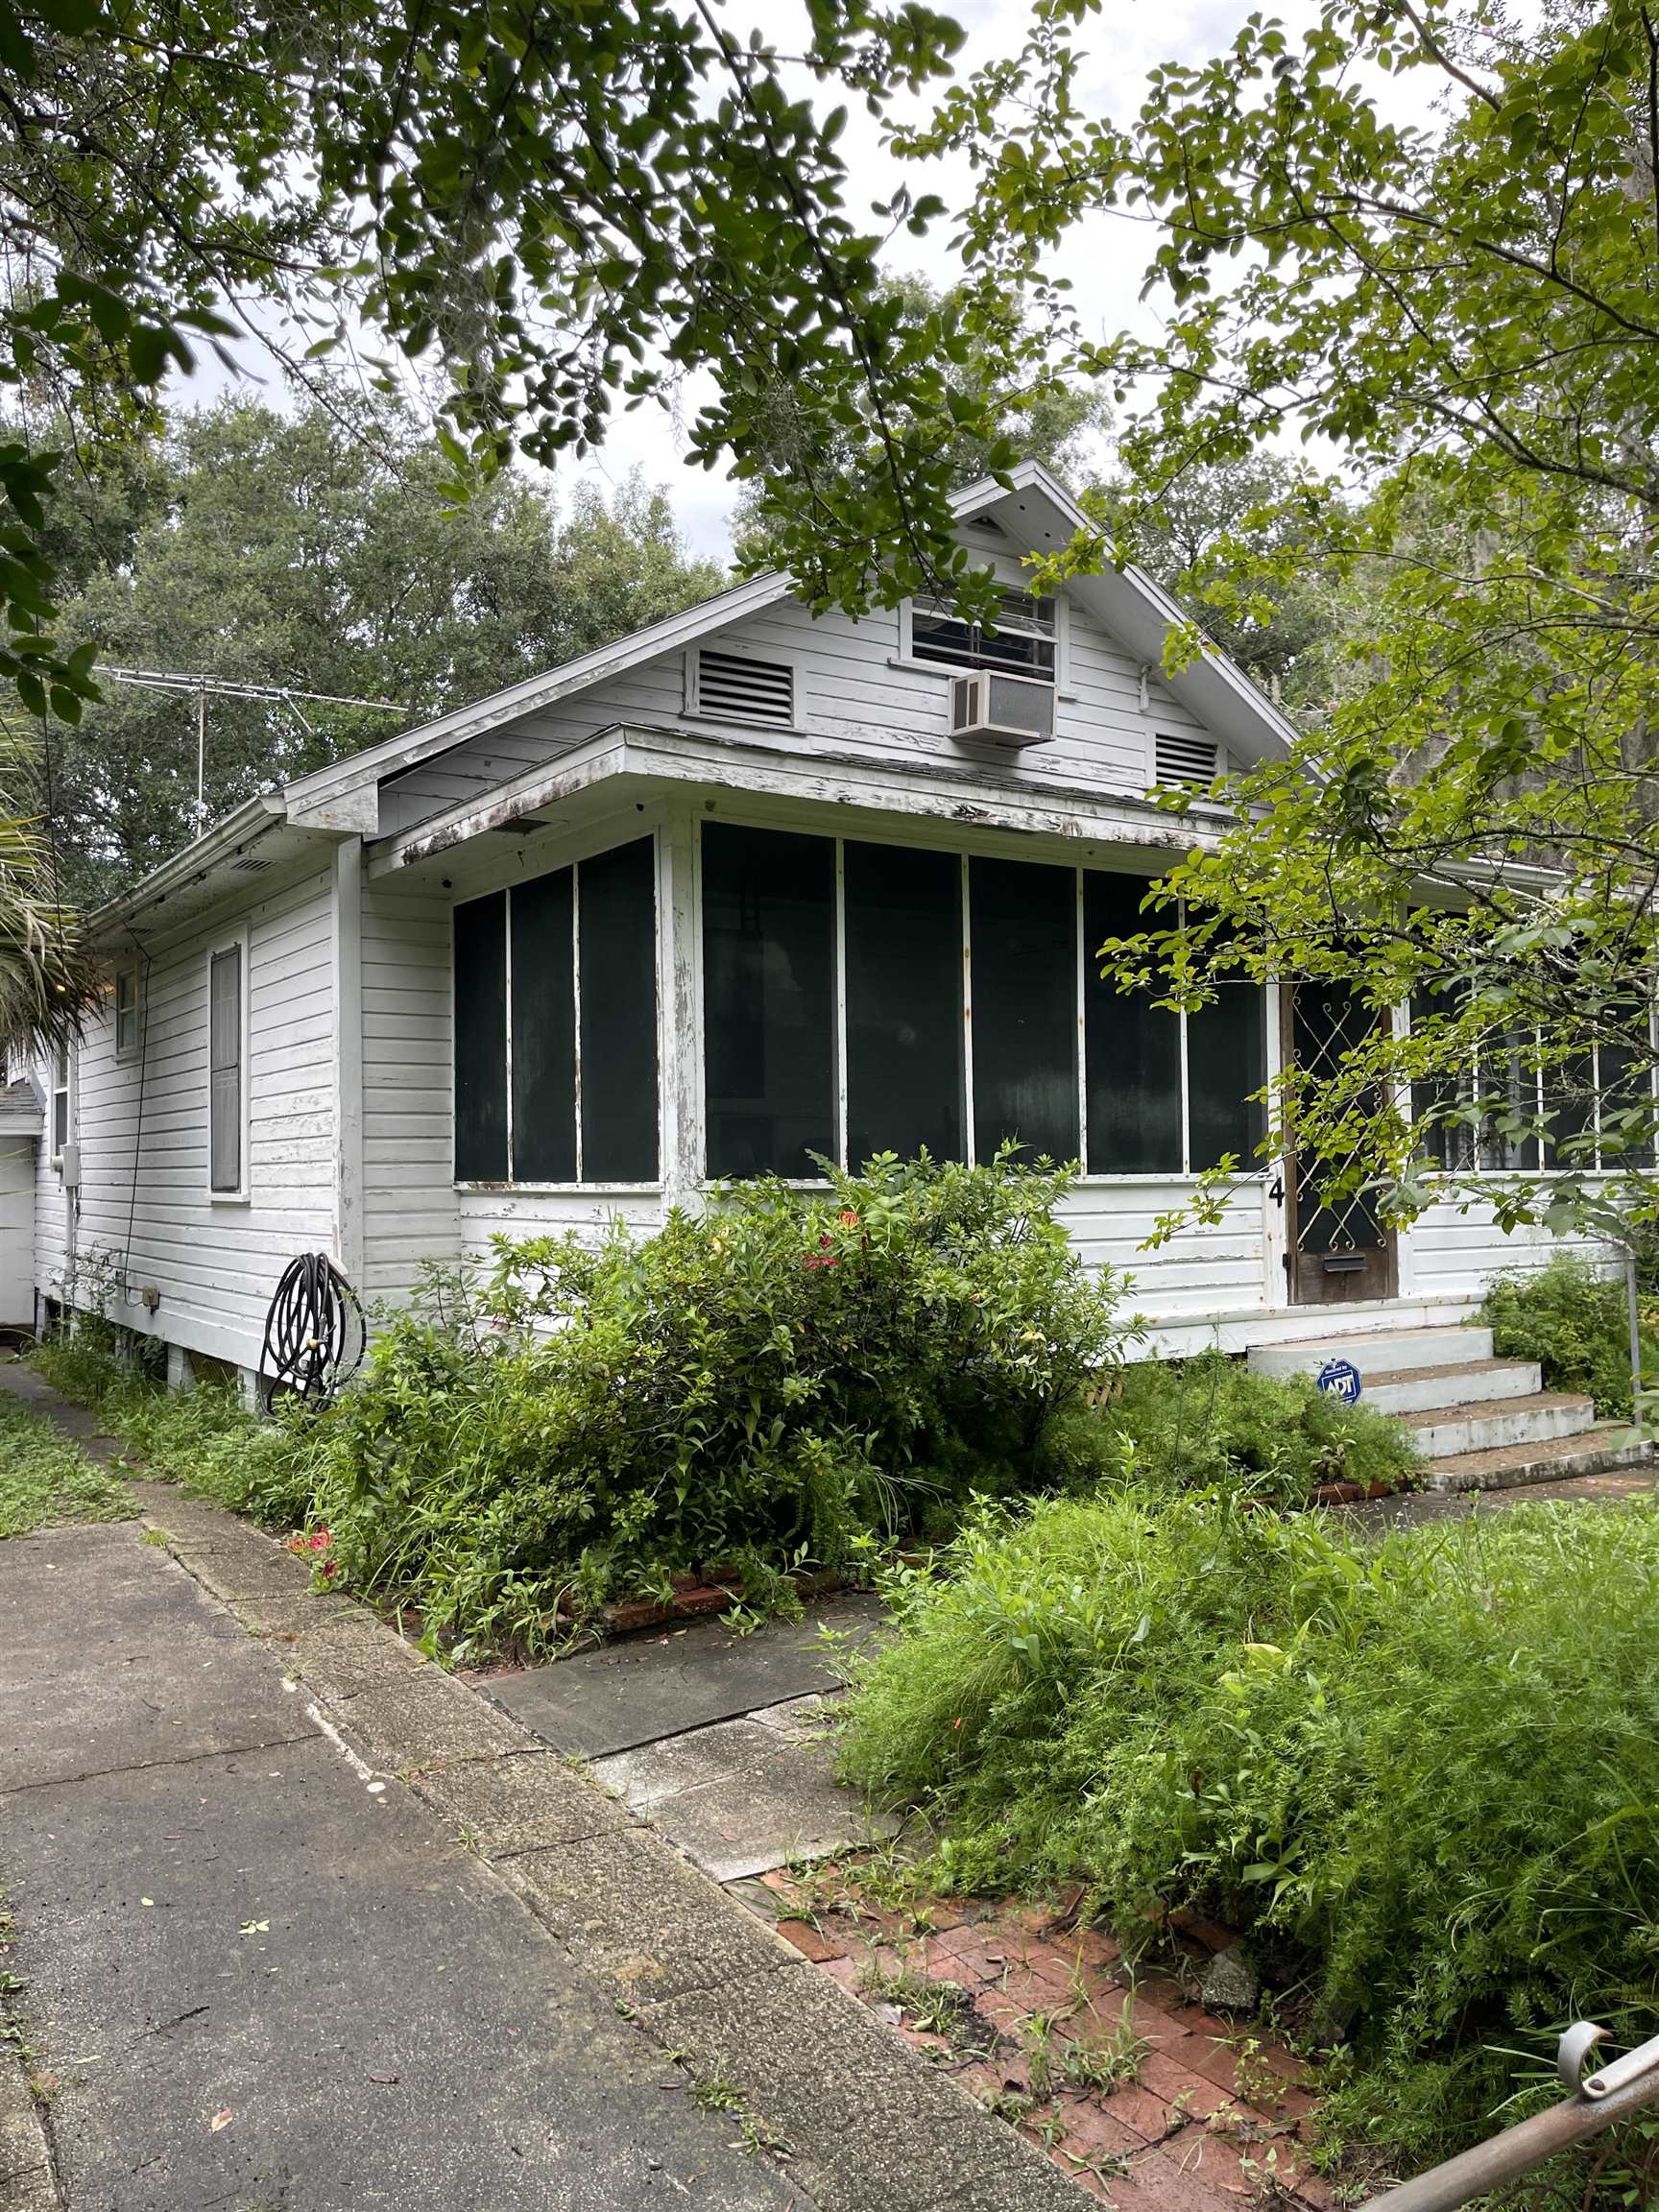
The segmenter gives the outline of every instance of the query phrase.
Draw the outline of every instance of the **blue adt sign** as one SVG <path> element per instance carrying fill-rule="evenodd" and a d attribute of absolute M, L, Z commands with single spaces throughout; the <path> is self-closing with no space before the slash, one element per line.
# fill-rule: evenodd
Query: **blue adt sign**
<path fill-rule="evenodd" d="M 1317 1383 L 1320 1390 L 1337 1396 L 1347 1404 L 1354 1404 L 1360 1398 L 1362 1386 L 1359 1371 L 1349 1359 L 1337 1358 L 1327 1361 L 1318 1373 Z"/>

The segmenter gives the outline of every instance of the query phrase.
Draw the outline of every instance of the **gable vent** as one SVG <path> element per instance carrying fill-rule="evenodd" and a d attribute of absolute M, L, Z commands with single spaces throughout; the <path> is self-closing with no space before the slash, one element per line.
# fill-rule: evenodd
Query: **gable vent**
<path fill-rule="evenodd" d="M 794 669 L 788 664 L 757 661 L 703 647 L 697 654 L 696 706 L 701 713 L 788 728 L 794 724 Z"/>
<path fill-rule="evenodd" d="M 1220 771 L 1218 748 L 1214 740 L 1159 733 L 1155 736 L 1154 781 L 1157 785 L 1206 789 Z"/>

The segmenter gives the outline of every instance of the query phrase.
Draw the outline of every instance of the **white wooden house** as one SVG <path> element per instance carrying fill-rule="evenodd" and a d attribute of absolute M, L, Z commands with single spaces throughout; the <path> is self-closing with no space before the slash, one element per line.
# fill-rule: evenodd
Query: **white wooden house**
<path fill-rule="evenodd" d="M 714 1179 L 769 1168 L 809 1178 L 814 1152 L 857 1162 L 878 1148 L 986 1158 L 1005 1136 L 1086 1167 L 1068 1213 L 1080 1253 L 1134 1274 L 1134 1301 L 1167 1350 L 1297 1342 L 1330 1327 L 1329 1300 L 1374 1325 L 1456 1319 L 1516 1248 L 1482 1213 L 1436 1208 L 1398 1238 L 1368 1222 L 1298 1224 L 1281 1174 L 1255 1163 L 1251 1094 L 1299 1035 L 1269 992 L 1238 984 L 1224 1004 L 1186 1020 L 1134 1003 L 1099 982 L 1088 951 L 1132 921 L 1144 878 L 1220 818 L 1159 810 L 1153 787 L 1273 755 L 1292 734 L 1275 707 L 1222 659 L 1160 672 L 1174 604 L 1134 570 L 1079 580 L 1046 602 L 1026 596 L 1021 556 L 1068 542 L 1081 518 L 1060 486 L 1029 464 L 961 496 L 960 530 L 1014 595 L 996 635 L 969 632 L 926 607 L 811 619 L 780 580 L 766 577 L 245 805 L 96 917 L 114 973 L 108 1006 L 48 1083 L 36 1121 L 34 1289 L 39 1299 L 107 1297 L 111 1317 L 193 1356 L 252 1366 L 276 1279 L 296 1253 L 325 1248 L 369 1300 L 405 1293 L 421 1262 L 484 1255 L 493 1233 L 654 1224 Z M 1224 1219 L 1143 1252 L 1149 1229 L 1225 1151 L 1250 1162 Z"/>

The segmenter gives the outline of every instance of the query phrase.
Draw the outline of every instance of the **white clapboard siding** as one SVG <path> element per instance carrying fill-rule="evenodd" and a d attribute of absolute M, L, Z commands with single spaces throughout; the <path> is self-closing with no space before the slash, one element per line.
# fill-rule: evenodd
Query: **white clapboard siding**
<path fill-rule="evenodd" d="M 613 1191 L 596 1188 L 579 1191 L 469 1190 L 460 1193 L 462 1254 L 468 1263 L 488 1263 L 493 1257 L 491 1238 L 499 1234 L 515 1239 L 576 1233 L 585 1243 L 596 1244 L 619 1221 L 634 1234 L 647 1236 L 662 1225 L 664 1199 L 656 1192 Z"/>
<path fill-rule="evenodd" d="M 540 712 L 480 735 L 381 785 L 380 829 L 389 834 L 453 805 L 482 798 L 498 783 L 557 757 L 600 730 L 626 722 L 655 728 L 676 725 L 684 718 L 684 658 L 677 654 L 661 657 Z"/>
<path fill-rule="evenodd" d="M 105 1255 L 123 1266 L 129 1297 L 111 1308 L 111 1317 L 192 1349 L 251 1366 L 257 1360 L 266 1309 L 284 1265 L 301 1250 L 332 1250 L 336 1228 L 333 931 L 330 878 L 316 871 L 262 894 L 231 916 L 154 942 L 142 990 L 143 1061 L 116 1062 L 109 1006 L 89 1024 L 78 1057 L 75 1119 L 83 1170 L 75 1242 L 79 1260 Z M 242 927 L 247 931 L 246 1201 L 214 1200 L 208 1193 L 207 957 L 210 948 Z M 62 1193 L 58 1174 L 47 1166 L 36 1242 L 36 1280 L 56 1296 L 65 1268 Z M 162 1302 L 152 1321 L 139 1301 L 147 1283 L 160 1290 Z"/>
<path fill-rule="evenodd" d="M 0 1136 L 0 1325 L 30 1326 L 34 1318 L 34 1238 L 36 1188 L 36 1141 L 23 1136 Z"/>
<path fill-rule="evenodd" d="M 1019 751 L 967 752 L 950 733 L 950 669 L 899 663 L 900 615 L 877 611 L 856 621 L 835 612 L 817 618 L 787 600 L 724 628 L 709 640 L 720 650 L 791 664 L 796 672 L 797 726 L 793 731 L 762 731 L 739 721 L 724 725 L 736 735 L 763 735 L 805 757 L 828 754 L 866 757 L 877 775 L 928 762 L 992 766 L 998 778 L 1042 786 L 1057 782 L 1115 793 L 1142 794 L 1152 781 L 1152 741 L 1158 730 L 1202 734 L 1201 727 L 1152 671 L 1142 708 L 1142 669 L 1085 610 L 1069 608 L 1068 657 L 1052 741 Z M 381 790 L 381 831 L 391 834 L 458 804 L 482 799 L 496 783 L 558 757 L 598 731 L 622 723 L 707 732 L 723 726 L 712 718 L 685 714 L 685 656 L 676 650 L 504 728 L 493 730 L 389 781 Z"/>
<path fill-rule="evenodd" d="M 42 1137 L 36 1148 L 34 1225 L 34 1283 L 43 1295 L 57 1296 L 57 1284 L 61 1274 L 65 1250 L 66 1205 L 61 1181 L 51 1157 L 50 1131 L 50 1102 L 42 1116 Z"/>
<path fill-rule="evenodd" d="M 1451 1202 L 1431 1206 L 1414 1223 L 1404 1241 L 1407 1249 L 1402 1270 L 1402 1287 L 1422 1298 L 1479 1297 L 1495 1271 L 1540 1267 L 1566 1251 L 1599 1263 L 1614 1263 L 1608 1248 L 1586 1237 L 1555 1237 L 1543 1228 L 1521 1228 L 1507 1235 L 1496 1224 L 1490 1206 L 1474 1205 L 1465 1214 Z"/>
<path fill-rule="evenodd" d="M 1082 1260 L 1092 1268 L 1109 1268 L 1126 1280 L 1123 1306 L 1156 1320 L 1188 1320 L 1221 1311 L 1243 1312 L 1265 1310 L 1266 1283 L 1262 1192 L 1255 1180 L 1242 1186 L 1217 1224 L 1190 1224 L 1156 1249 L 1143 1249 L 1160 1217 L 1177 1212 L 1190 1202 L 1195 1185 L 1186 1181 L 1132 1178 L 1118 1182 L 1099 1180 L 1081 1183 L 1064 1200 L 1060 1214 Z"/>
<path fill-rule="evenodd" d="M 460 1256 L 458 1209 L 451 1166 L 450 967 L 450 901 L 441 893 L 372 882 L 364 888 L 362 912 L 363 1294 L 370 1300 L 403 1298 L 426 1262 L 453 1264 Z"/>

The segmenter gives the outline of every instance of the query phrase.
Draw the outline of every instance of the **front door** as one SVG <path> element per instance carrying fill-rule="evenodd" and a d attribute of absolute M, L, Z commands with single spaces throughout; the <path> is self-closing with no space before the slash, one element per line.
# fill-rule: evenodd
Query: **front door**
<path fill-rule="evenodd" d="M 1326 1198 L 1324 1187 L 1344 1163 L 1297 1149 L 1286 1160 L 1284 1184 L 1288 1214 L 1286 1263 L 1292 1302 L 1317 1304 L 1381 1300 L 1393 1294 L 1396 1277 L 1395 1237 L 1378 1216 L 1371 1194 L 1363 1190 Z M 1363 1006 L 1349 987 L 1335 981 L 1304 981 L 1283 991 L 1286 1057 L 1295 1066 L 1319 1078 L 1329 1078 L 1348 1050 L 1365 1038 L 1380 1017 Z"/>

